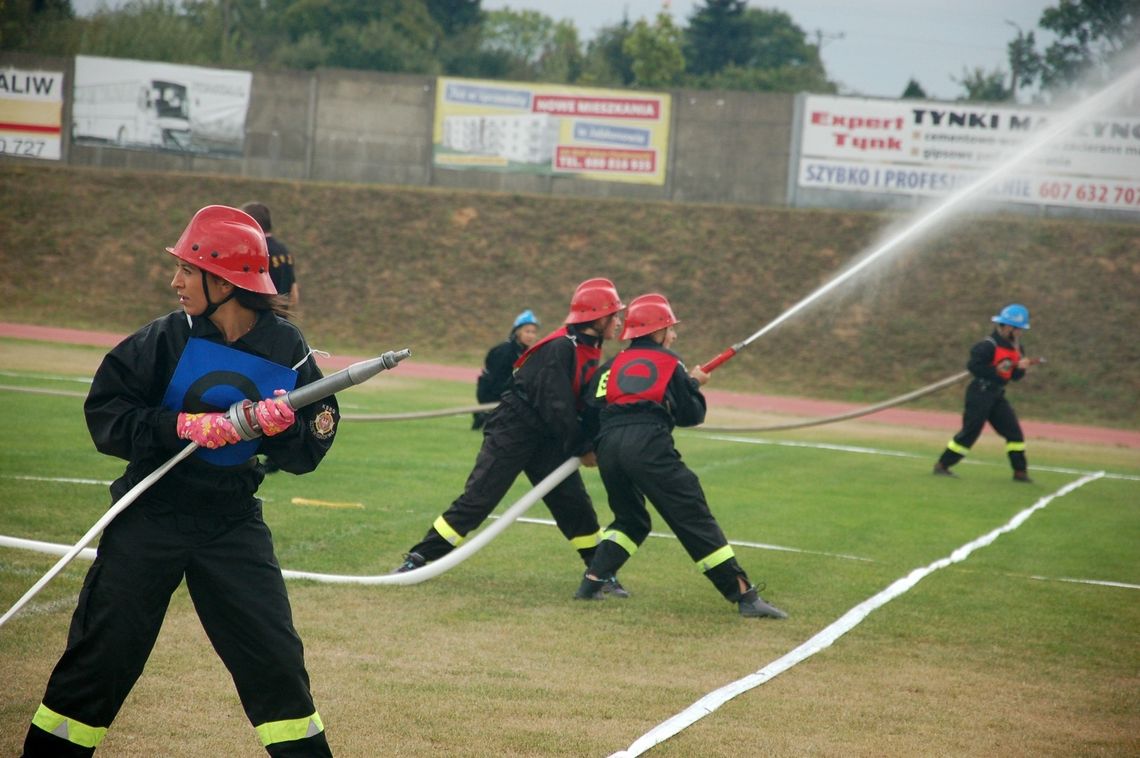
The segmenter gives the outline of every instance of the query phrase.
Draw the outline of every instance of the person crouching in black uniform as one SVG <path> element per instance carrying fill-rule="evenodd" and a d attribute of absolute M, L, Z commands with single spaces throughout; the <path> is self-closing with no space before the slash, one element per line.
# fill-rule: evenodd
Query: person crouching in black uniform
<path fill-rule="evenodd" d="M 623 337 L 633 342 L 600 370 L 592 383 L 591 404 L 600 405 L 600 429 L 596 442 L 599 469 L 614 515 L 574 597 L 586 600 L 601 599 L 603 579 L 619 570 L 648 537 L 652 525 L 644 502 L 648 497 L 703 573 L 726 599 L 737 604 L 741 616 L 784 619 L 788 614 L 764 601 L 735 558 L 734 552 L 710 510 L 698 477 L 683 463 L 672 438 L 673 426 L 696 426 L 704 421 L 707 406 L 700 388 L 710 377 L 697 366 L 688 374 L 678 356 L 669 349 L 676 338 L 677 319 L 664 295 L 647 293 L 631 301 Z"/>
<path fill-rule="evenodd" d="M 515 362 L 513 380 L 486 421 L 482 445 L 463 492 L 433 524 L 423 539 L 411 548 L 396 573 L 412 571 L 446 555 L 465 540 L 467 534 L 478 527 L 500 502 L 521 472 L 535 485 L 570 457 L 579 456 L 584 466 L 596 466 L 591 433 L 583 427 L 581 414 L 585 406 L 584 396 L 600 362 L 603 340 L 616 336 L 622 323 L 618 314 L 625 308 L 611 280 L 596 277 L 580 284 L 574 293 L 565 325 L 533 345 Z M 577 469 L 543 498 L 562 533 L 589 566 L 602 534 L 593 504 Z M 613 575 L 605 578 L 604 591 L 620 598 L 629 595 Z"/>
<path fill-rule="evenodd" d="M 515 363 L 530 346 L 537 340 L 539 323 L 533 312 L 527 308 L 515 318 L 507 340 L 491 348 L 486 355 L 483 368 L 477 380 L 476 395 L 479 404 L 497 402 L 510 383 Z M 481 429 L 486 422 L 487 412 L 476 411 L 473 415 L 472 431 Z"/>
<path fill-rule="evenodd" d="M 171 596 L 184 580 L 207 637 L 232 676 L 246 714 L 267 753 L 278 758 L 331 755 L 322 720 L 313 703 L 300 637 L 294 627 L 285 584 L 256 492 L 264 476 L 255 454 L 269 451 L 282 469 L 299 475 L 314 470 L 333 444 L 340 411 L 333 395 L 295 411 L 278 396 L 322 378 L 302 333 L 275 309 L 265 236 L 253 218 L 235 208 L 209 205 L 197 212 L 170 253 L 177 259 L 172 285 L 182 309 L 154 320 L 118 344 L 105 356 L 92 381 L 83 412 L 97 450 L 129 461 L 124 474 L 110 485 L 116 502 L 190 442 L 200 447 L 150 486 L 104 530 L 73 614 L 65 651 L 53 671 L 25 739 L 23 756 L 90 756 L 97 749 L 140 674 L 158 636 Z M 241 400 L 251 399 L 263 437 L 243 442 L 224 410 Z M 183 753 L 173 741 L 166 753 Z M 212 715 L 215 720 L 229 718 L 225 711 Z"/>
<path fill-rule="evenodd" d="M 966 389 L 962 428 L 951 440 L 933 468 L 933 474 L 941 476 L 957 476 L 949 469 L 966 456 L 980 435 L 987 420 L 1006 441 L 1006 449 L 1016 482 L 1031 482 L 1027 472 L 1026 446 L 1024 436 L 1013 406 L 1005 397 L 1005 387 L 1011 381 L 1020 381 L 1030 366 L 1040 363 L 1043 359 L 1025 357 L 1020 344 L 1020 333 L 1030 328 L 1028 308 L 1019 304 L 1010 304 L 990 320 L 997 325 L 992 334 L 972 347 L 967 367 L 974 377 Z"/>

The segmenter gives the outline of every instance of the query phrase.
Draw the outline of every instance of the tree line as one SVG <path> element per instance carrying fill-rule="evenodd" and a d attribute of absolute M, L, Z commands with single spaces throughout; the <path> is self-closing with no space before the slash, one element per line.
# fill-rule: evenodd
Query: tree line
<path fill-rule="evenodd" d="M 88 17 L 77 17 L 69 0 L 0 0 L 0 49 L 62 56 L 91 55 L 221 67 L 312 70 L 321 67 L 595 86 L 835 93 L 840 89 L 828 76 L 817 44 L 783 11 L 749 6 L 744 0 L 703 0 L 680 27 L 664 10 L 651 20 L 622 18 L 584 43 L 574 23 L 531 10 L 483 10 L 480 0 L 130 0 L 117 7 L 103 7 Z M 1035 31 L 1018 29 L 1008 48 L 1009 70 L 965 69 L 959 81 L 963 100 L 1010 101 L 1029 91 L 1038 100 L 1075 85 L 1088 70 L 1108 79 L 1137 46 L 1140 0 L 1062 0 L 1044 11 L 1038 26 L 1055 40 L 1039 50 Z M 926 97 L 920 83 L 911 80 L 901 97 Z"/>

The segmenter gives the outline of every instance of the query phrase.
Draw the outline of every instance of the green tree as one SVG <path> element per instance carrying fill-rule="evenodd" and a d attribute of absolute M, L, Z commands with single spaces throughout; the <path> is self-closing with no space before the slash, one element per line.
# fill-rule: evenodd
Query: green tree
<path fill-rule="evenodd" d="M 1057 35 L 1057 40 L 1046 48 L 1041 70 L 1042 85 L 1050 90 L 1072 86 L 1085 71 L 1093 71 L 1102 79 L 1109 78 L 1118 64 L 1122 63 L 1125 52 L 1135 49 L 1140 38 L 1140 4 L 1135 0 L 1062 0 L 1058 5 L 1043 12 L 1039 25 Z"/>
<path fill-rule="evenodd" d="M 697 7 L 689 19 L 689 24 L 685 31 L 684 57 L 688 72 L 697 76 L 715 74 L 731 65 L 747 65 L 752 53 L 751 32 L 745 13 L 747 9 L 745 0 L 705 0 L 705 5 Z"/>
<path fill-rule="evenodd" d="M 423 1 L 399 0 L 270 0 L 272 11 L 277 15 L 286 42 L 273 53 L 272 63 L 291 68 L 311 68 L 315 65 L 414 73 L 436 73 L 440 64 L 433 52 L 443 32 Z"/>
<path fill-rule="evenodd" d="M 962 78 L 953 80 L 964 88 L 965 94 L 957 98 L 960 101 L 1002 102 L 1013 99 L 1013 91 L 1007 88 L 1005 84 L 1006 73 L 999 68 L 988 72 L 979 66 L 971 70 L 964 69 Z"/>
<path fill-rule="evenodd" d="M 429 13 L 447 36 L 452 37 L 480 26 L 483 20 L 484 13 L 481 9 L 481 0 L 426 0 L 426 6 Z"/>
<path fill-rule="evenodd" d="M 503 55 L 510 65 L 506 73 L 509 78 L 530 81 L 536 80 L 541 56 L 554 39 L 555 21 L 543 13 L 531 10 L 517 11 L 508 9 L 487 12 L 484 20 L 482 42 L 483 49 Z"/>
<path fill-rule="evenodd" d="M 634 83 L 633 61 L 625 51 L 625 43 L 633 31 L 627 16 L 620 23 L 600 29 L 593 40 L 587 44 L 581 82 L 597 86 L 630 86 Z"/>
<path fill-rule="evenodd" d="M 685 38 L 685 59 L 687 63 L 687 83 L 694 87 L 792 92 L 803 91 L 833 93 L 838 89 L 827 77 L 817 46 L 808 42 L 805 32 L 783 11 L 745 8 L 743 3 L 728 0 L 707 0 L 707 5 L 693 14 Z"/>
<path fill-rule="evenodd" d="M 909 80 L 901 96 L 902 99 L 926 99 L 928 96 L 923 87 L 912 77 Z"/>
<path fill-rule="evenodd" d="M 507 56 L 483 49 L 482 36 L 485 13 L 481 8 L 481 0 L 427 0 L 427 10 L 443 32 L 436 42 L 433 52 L 439 62 L 442 72 L 447 74 L 483 78 L 500 78 L 508 68 Z"/>
<path fill-rule="evenodd" d="M 644 19 L 638 21 L 623 43 L 623 51 L 632 61 L 631 67 L 634 75 L 634 84 L 645 87 L 665 87 L 678 83 L 686 65 L 682 51 L 682 31 L 673 24 L 671 16 L 665 12 L 660 12 L 652 26 Z"/>
<path fill-rule="evenodd" d="M 550 39 L 543 49 L 538 62 L 536 77 L 538 81 L 565 83 L 574 83 L 583 75 L 584 57 L 577 29 L 573 23 L 567 20 L 555 23 Z"/>
<path fill-rule="evenodd" d="M 73 54 L 72 46 L 76 43 L 74 28 L 74 14 L 70 0 L 0 0 L 0 50 L 23 51 L 62 55 Z"/>
<path fill-rule="evenodd" d="M 220 26 L 196 24 L 176 3 L 169 0 L 133 0 L 114 11 L 101 11 L 83 22 L 80 44 L 76 53 L 89 55 L 205 65 L 217 65 L 220 58 Z"/>
<path fill-rule="evenodd" d="M 1130 55 L 1140 44 L 1140 3 L 1135 0 L 1060 0 L 1057 5 L 1044 10 L 1038 24 L 1041 29 L 1052 33 L 1057 38 L 1039 53 L 1033 32 L 1024 33 L 1019 28 L 1017 37 L 1009 43 L 1009 59 L 1012 72 L 1013 90 L 1039 84 L 1047 97 L 1076 86 L 1087 77 L 1092 83 L 1108 81 L 1128 65 Z"/>

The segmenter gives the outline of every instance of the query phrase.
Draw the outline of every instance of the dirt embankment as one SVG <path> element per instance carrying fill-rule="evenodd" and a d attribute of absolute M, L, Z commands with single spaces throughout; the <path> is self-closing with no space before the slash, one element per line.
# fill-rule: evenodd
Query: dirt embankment
<path fill-rule="evenodd" d="M 312 344 L 345 353 L 367 354 L 396 345 L 412 345 L 423 360 L 477 367 L 489 345 L 503 338 L 516 312 L 532 307 L 547 328 L 558 324 L 575 284 L 591 275 L 613 278 L 626 300 L 645 291 L 665 292 L 682 320 L 678 351 L 691 363 L 702 362 L 759 329 L 831 278 L 863 251 L 874 248 L 900 218 L 885 214 L 653 203 L 448 191 L 5 164 L 0 179 L 0 321 L 125 332 L 176 306 L 167 287 L 173 269 L 163 247 L 173 244 L 193 212 L 203 205 L 261 200 L 272 208 L 277 235 L 296 253 L 304 307 L 299 319 Z M 1132 336 L 1140 317 L 1140 233 L 1135 225 L 979 216 L 957 221 L 892 257 L 763 338 L 717 372 L 718 388 L 863 403 L 889 398 L 962 370 L 971 344 L 989 333 L 989 317 L 1007 302 L 1024 302 L 1033 312 L 1026 348 L 1050 361 L 1012 392 L 1023 418 L 1134 429 L 1140 427 L 1140 343 Z M 960 411 L 960 393 L 951 391 L 920 403 L 920 408 Z"/>

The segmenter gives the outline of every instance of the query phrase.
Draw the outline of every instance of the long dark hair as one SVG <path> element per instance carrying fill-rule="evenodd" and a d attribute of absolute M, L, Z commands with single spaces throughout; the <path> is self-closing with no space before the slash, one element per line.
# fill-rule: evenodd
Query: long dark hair
<path fill-rule="evenodd" d="M 235 299 L 241 306 L 257 312 L 270 311 L 279 316 L 288 319 L 290 315 L 285 306 L 285 300 L 282 296 L 257 293 L 235 286 Z"/>

